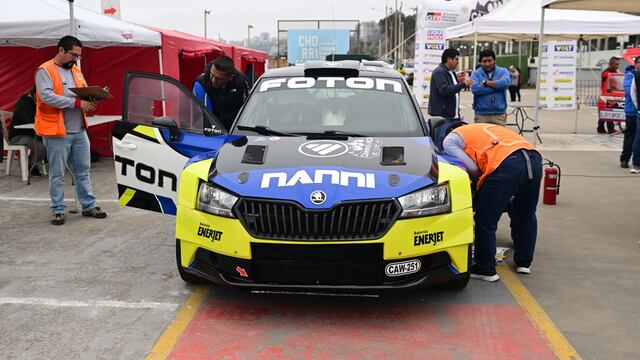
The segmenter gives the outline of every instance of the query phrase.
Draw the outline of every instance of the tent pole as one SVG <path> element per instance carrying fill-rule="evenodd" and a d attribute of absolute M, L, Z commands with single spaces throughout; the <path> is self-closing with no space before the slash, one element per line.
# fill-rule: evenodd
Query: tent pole
<path fill-rule="evenodd" d="M 475 20 L 474 22 L 474 31 L 475 29 L 474 36 L 474 47 L 472 63 L 474 65 L 470 68 L 474 71 L 475 71 L 477 63 L 477 34 L 478 36 L 477 30 L 475 24 Z"/>
<path fill-rule="evenodd" d="M 69 15 L 70 17 L 69 22 L 70 30 L 69 34 L 72 36 L 75 36 L 75 32 L 74 15 L 74 0 L 68 0 L 69 8 Z"/>
<path fill-rule="evenodd" d="M 575 74 L 576 80 L 576 106 L 574 126 L 574 134 L 578 134 L 578 119 L 580 107 L 580 99 L 578 96 L 578 88 L 579 90 L 578 82 L 581 65 L 581 61 L 582 55 L 581 46 L 582 38 L 580 37 L 577 42 L 578 60 L 576 66 L 576 76 Z"/>
<path fill-rule="evenodd" d="M 158 47 L 158 51 L 159 67 L 159 71 L 162 76 L 164 74 L 163 69 L 162 52 L 162 48 L 160 47 Z"/>
<path fill-rule="evenodd" d="M 538 40 L 539 44 L 538 49 L 538 65 L 536 75 L 537 78 L 536 83 L 535 111 L 535 116 L 533 129 L 534 135 L 534 146 L 538 145 L 537 144 L 538 130 L 540 106 L 539 104 L 541 83 L 541 73 L 543 62 L 542 54 L 543 42 L 545 11 L 545 7 L 542 7 L 541 16 L 540 32 Z"/>

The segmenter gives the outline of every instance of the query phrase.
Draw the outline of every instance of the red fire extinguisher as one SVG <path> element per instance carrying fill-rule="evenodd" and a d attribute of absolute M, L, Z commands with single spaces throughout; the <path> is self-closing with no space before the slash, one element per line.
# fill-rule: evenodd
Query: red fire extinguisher
<path fill-rule="evenodd" d="M 549 205 L 556 205 L 556 197 L 559 193 L 560 185 L 561 170 L 559 166 L 550 161 L 544 164 L 545 168 L 544 169 L 543 196 L 543 203 Z"/>

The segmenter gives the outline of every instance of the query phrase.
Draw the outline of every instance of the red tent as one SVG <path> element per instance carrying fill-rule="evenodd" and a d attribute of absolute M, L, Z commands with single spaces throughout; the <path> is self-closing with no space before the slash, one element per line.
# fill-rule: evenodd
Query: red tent
<path fill-rule="evenodd" d="M 221 55 L 233 56 L 233 46 L 231 45 L 174 30 L 169 30 L 144 25 L 148 28 L 160 32 L 162 36 L 162 73 L 178 80 L 191 90 L 193 80 L 198 74 L 202 73 L 206 63 Z"/>
<path fill-rule="evenodd" d="M 266 66 L 266 62 L 268 59 L 268 54 L 267 52 L 254 49 L 236 46 L 233 53 L 234 64 L 237 70 L 247 74 L 249 65 L 253 67 L 255 74 L 254 80 L 261 76 L 265 71 Z"/>

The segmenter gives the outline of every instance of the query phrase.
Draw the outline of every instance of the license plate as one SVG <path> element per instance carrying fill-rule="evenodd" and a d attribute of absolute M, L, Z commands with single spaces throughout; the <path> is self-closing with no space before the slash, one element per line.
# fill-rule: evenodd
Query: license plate
<path fill-rule="evenodd" d="M 385 267 L 385 271 L 386 275 L 391 277 L 405 275 L 415 273 L 419 271 L 421 267 L 421 263 L 417 258 L 412 260 L 404 261 L 402 262 L 390 263 Z"/>

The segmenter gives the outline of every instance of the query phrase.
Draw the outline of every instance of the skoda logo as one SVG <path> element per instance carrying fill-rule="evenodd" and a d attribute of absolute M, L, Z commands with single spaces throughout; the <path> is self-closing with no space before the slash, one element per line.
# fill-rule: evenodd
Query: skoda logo
<path fill-rule="evenodd" d="M 319 140 L 315 141 L 311 141 L 301 144 L 298 150 L 301 154 L 312 157 L 316 157 L 325 158 L 338 156 L 346 153 L 349 149 L 347 145 L 341 142 L 332 140 Z"/>
<path fill-rule="evenodd" d="M 310 200 L 313 204 L 318 205 L 319 205 L 323 204 L 326 200 L 326 195 L 323 191 L 319 190 L 314 190 L 310 195 Z"/>

